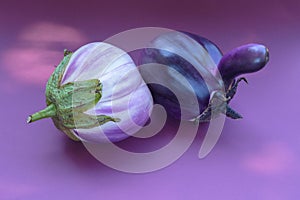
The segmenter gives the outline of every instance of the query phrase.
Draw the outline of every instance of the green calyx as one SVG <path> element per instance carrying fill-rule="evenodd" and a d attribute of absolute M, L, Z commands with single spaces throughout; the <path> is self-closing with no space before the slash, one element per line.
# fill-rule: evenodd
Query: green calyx
<path fill-rule="evenodd" d="M 40 111 L 29 116 L 27 122 L 30 123 L 45 118 L 51 117 L 56 127 L 74 140 L 78 140 L 72 129 L 88 129 L 96 127 L 110 121 L 120 121 L 117 119 L 103 115 L 91 115 L 84 113 L 86 111 L 94 107 L 100 100 L 102 93 L 102 85 L 98 79 L 92 79 L 84 81 L 79 81 L 71 82 L 61 85 L 62 78 L 68 63 L 73 53 L 69 51 L 65 50 L 63 59 L 57 67 L 49 79 L 46 88 L 46 99 L 47 107 Z"/>

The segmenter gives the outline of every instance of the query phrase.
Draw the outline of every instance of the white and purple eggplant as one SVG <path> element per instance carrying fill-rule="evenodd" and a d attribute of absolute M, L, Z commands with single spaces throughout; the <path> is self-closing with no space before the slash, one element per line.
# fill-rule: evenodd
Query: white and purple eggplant
<path fill-rule="evenodd" d="M 122 50 L 109 44 L 101 42 L 96 42 L 85 45 L 81 47 L 73 53 L 65 50 L 63 59 L 57 67 L 49 79 L 46 88 L 46 101 L 47 107 L 43 110 L 29 116 L 28 123 L 44 118 L 51 117 L 56 127 L 72 139 L 77 141 L 100 142 L 108 141 L 107 139 L 113 142 L 123 140 L 138 131 L 148 120 L 152 110 L 153 102 L 151 94 L 130 56 Z"/>
<path fill-rule="evenodd" d="M 163 78 L 166 85 L 150 84 L 148 85 L 152 94 L 154 102 L 163 105 L 170 116 L 174 118 L 193 121 L 209 121 L 212 117 L 212 111 L 219 114 L 222 113 L 233 119 L 243 118 L 242 116 L 227 105 L 234 96 L 236 92 L 238 84 L 241 80 L 247 82 L 244 77 L 236 79 L 239 75 L 258 71 L 264 67 L 269 59 L 269 54 L 268 50 L 264 45 L 258 44 L 248 44 L 234 49 L 223 56 L 219 48 L 212 42 L 207 39 L 197 35 L 186 32 L 179 32 L 175 31 L 160 35 L 150 42 L 148 47 L 143 49 L 139 61 L 139 65 L 147 64 L 149 68 L 153 64 L 161 64 L 169 67 L 169 69 L 160 74 L 158 73 L 153 73 L 156 79 Z M 172 91 L 167 87 L 175 88 L 176 92 L 182 93 L 186 98 L 180 100 L 180 107 L 179 101 Z M 145 74 L 141 69 L 141 73 L 145 81 L 153 79 L 151 71 L 147 70 Z M 197 98 L 199 109 L 195 109 L 195 102 L 191 102 L 191 95 L 195 95 Z M 217 106 L 211 106 L 216 98 L 220 102 Z M 186 85 L 182 80 L 182 76 L 188 81 Z M 181 76 L 177 76 L 179 71 Z"/>

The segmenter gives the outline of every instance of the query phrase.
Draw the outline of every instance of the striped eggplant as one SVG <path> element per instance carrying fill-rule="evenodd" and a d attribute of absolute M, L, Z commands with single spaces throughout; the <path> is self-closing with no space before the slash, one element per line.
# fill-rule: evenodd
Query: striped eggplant
<path fill-rule="evenodd" d="M 51 117 L 56 127 L 72 139 L 91 142 L 101 142 L 110 140 L 114 142 L 122 140 L 138 131 L 147 122 L 152 109 L 153 103 L 151 94 L 130 56 L 122 50 L 109 44 L 101 42 L 95 42 L 83 46 L 73 53 L 65 50 L 63 59 L 57 67 L 49 79 L 46 88 L 46 101 L 47 107 L 43 110 L 29 116 L 28 123 L 44 118 Z"/>
<path fill-rule="evenodd" d="M 168 70 L 160 73 L 151 73 L 151 69 L 146 71 L 141 70 L 141 74 L 146 82 L 153 79 L 164 79 L 164 85 L 152 84 L 148 85 L 153 96 L 154 102 L 163 105 L 170 116 L 177 119 L 181 119 L 193 121 L 210 121 L 212 112 L 225 114 L 229 117 L 235 119 L 242 118 L 242 116 L 227 105 L 234 96 L 239 82 L 243 80 L 247 82 L 245 78 L 235 79 L 240 75 L 247 73 L 255 72 L 263 68 L 269 60 L 269 54 L 268 50 L 265 46 L 258 44 L 249 44 L 236 48 L 224 55 L 215 44 L 207 39 L 197 35 L 186 32 L 179 32 L 175 31 L 160 35 L 150 42 L 148 46 L 142 50 L 139 61 L 139 65 L 147 64 L 148 67 L 157 64 L 168 66 Z M 179 99 L 174 95 L 174 90 L 181 93 L 185 98 Z M 198 102 L 192 102 L 191 95 L 196 95 Z M 185 84 L 182 80 L 182 75 L 187 81 Z M 216 100 L 220 103 L 212 105 Z M 199 105 L 199 109 L 195 109 L 195 105 Z M 179 71 L 181 76 L 177 75 Z"/>

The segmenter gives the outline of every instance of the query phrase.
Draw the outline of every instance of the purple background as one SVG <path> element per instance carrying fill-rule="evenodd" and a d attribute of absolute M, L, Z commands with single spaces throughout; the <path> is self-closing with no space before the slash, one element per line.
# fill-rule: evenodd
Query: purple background
<path fill-rule="evenodd" d="M 268 199 L 277 200 L 296 199 L 300 197 L 300 133 L 299 129 L 300 67 L 300 24 L 300 1 L 277 0 L 227 1 L 210 0 L 206 1 L 146 1 L 122 1 L 122 4 L 113 0 L 103 2 L 87 0 L 79 4 L 72 1 L 1 1 L 0 10 L 0 80 L 1 136 L 0 153 L 1 157 L 0 168 L 0 199 L 109 199 L 206 199 Z M 53 126 L 50 119 L 40 121 L 29 125 L 25 123 L 28 115 L 44 107 L 45 101 L 44 92 L 46 81 L 53 70 L 53 66 L 59 62 L 64 48 L 75 49 L 88 42 L 101 40 L 125 30 L 145 26 L 156 26 L 193 32 L 204 36 L 215 42 L 225 52 L 244 43 L 256 42 L 265 44 L 270 49 L 270 61 L 265 69 L 258 73 L 248 75 L 249 85 L 241 84 L 238 93 L 232 102 L 232 106 L 243 115 L 244 119 L 239 121 L 227 120 L 221 137 L 213 151 L 204 160 L 199 160 L 197 156 L 203 135 L 200 127 L 197 139 L 185 154 L 171 166 L 156 172 L 145 174 L 128 174 L 116 171 L 103 165 L 91 156 L 81 144 L 70 141 Z M 134 142 L 139 149 L 139 144 L 130 140 L 123 142 L 123 146 L 131 148 Z M 165 139 L 169 139 L 170 133 L 166 133 Z M 173 131 L 171 124 L 168 130 Z"/>

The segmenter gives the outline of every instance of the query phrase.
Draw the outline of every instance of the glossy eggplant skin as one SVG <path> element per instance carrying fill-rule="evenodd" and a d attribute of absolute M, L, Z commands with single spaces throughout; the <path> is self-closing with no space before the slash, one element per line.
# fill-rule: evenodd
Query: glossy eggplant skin
<path fill-rule="evenodd" d="M 179 39 L 175 38 L 176 42 L 182 40 L 186 43 L 186 47 L 184 47 L 179 51 L 189 54 L 184 57 L 192 56 L 189 61 L 181 56 L 172 52 L 159 48 L 161 44 L 160 45 L 161 38 L 157 38 L 152 45 L 155 48 L 146 48 L 142 51 L 139 64 L 143 64 L 156 63 L 168 66 L 170 69 L 160 74 L 154 73 L 141 73 L 145 81 L 157 78 L 166 81 L 164 86 L 156 84 L 147 84 L 152 94 L 154 102 L 163 106 L 164 106 L 170 116 L 177 119 L 191 120 L 195 118 L 206 109 L 209 103 L 210 93 L 208 88 L 201 74 L 199 73 L 203 68 L 202 64 L 197 61 L 198 57 L 191 54 L 195 51 L 196 53 L 198 49 L 197 45 L 202 48 L 211 55 L 211 64 L 216 67 L 222 56 L 222 54 L 218 47 L 210 41 L 202 37 L 189 33 L 183 32 L 179 32 L 179 34 L 171 35 L 171 37 L 183 37 Z M 180 109 L 178 100 L 173 92 L 168 89 L 167 87 L 175 88 L 176 90 L 181 92 L 186 98 L 181 100 L 182 104 Z M 175 70 L 180 73 L 188 82 L 192 86 L 192 90 L 187 85 L 182 83 L 181 79 L 173 72 Z M 166 44 L 176 52 L 178 48 L 182 48 L 179 46 L 173 47 L 173 42 Z M 198 102 L 192 102 L 191 98 L 188 98 L 192 95 L 196 95 Z M 193 49 L 191 46 L 195 41 L 198 43 Z M 195 105 L 199 104 L 199 109 L 195 109 Z M 168 38 L 163 38 L 162 41 L 166 41 L 164 39 L 168 40 Z M 195 63 L 190 63 L 195 60 Z"/>
<path fill-rule="evenodd" d="M 177 55 L 167 52 L 163 50 L 152 49 L 148 48 L 150 49 L 145 50 L 142 62 L 144 64 L 148 64 L 154 62 L 164 65 L 166 65 L 175 70 L 185 77 L 193 88 L 198 88 L 191 91 L 176 78 L 174 74 L 171 70 L 166 71 L 157 78 L 167 80 L 166 76 L 170 77 L 168 82 L 172 82 L 171 85 L 186 93 L 187 99 L 185 99 L 185 106 L 198 104 L 194 102 L 188 102 L 188 97 L 190 92 L 195 93 L 198 100 L 199 108 L 200 113 L 204 111 L 207 106 L 209 102 L 209 96 L 210 94 L 206 85 L 202 77 L 193 66 L 187 61 L 181 57 Z M 170 116 L 179 120 L 182 114 L 179 106 L 179 102 L 176 96 L 169 88 L 169 84 L 164 84 L 164 86 L 157 84 L 152 84 L 151 82 L 148 86 L 152 94 L 153 99 L 154 103 L 164 106 Z M 155 77 L 149 77 L 152 75 L 141 72 L 142 75 L 147 83 L 147 79 L 152 79 Z M 167 58 L 162 55 L 170 54 Z M 186 108 L 192 112 L 193 108 Z M 197 111 L 193 116 L 196 117 L 198 113 Z M 151 59 L 155 57 L 155 60 Z"/>
<path fill-rule="evenodd" d="M 220 61 L 218 65 L 218 68 L 224 81 L 228 81 L 232 80 L 238 76 L 244 74 L 248 73 L 252 73 L 260 70 L 266 65 L 269 60 L 269 52 L 267 48 L 263 45 L 257 44 L 247 44 L 234 49 L 229 52 L 225 55 L 223 57 Z"/>
<path fill-rule="evenodd" d="M 181 31 L 183 33 L 190 37 L 196 41 L 206 49 L 209 54 L 216 64 L 217 66 L 223 56 L 223 54 L 217 45 L 211 41 L 206 38 L 203 37 L 192 33 Z"/>
<path fill-rule="evenodd" d="M 238 81 L 234 79 L 241 74 L 254 72 L 259 70 L 265 66 L 269 58 L 269 54 L 267 48 L 262 45 L 256 44 L 245 45 L 234 49 L 223 56 L 219 48 L 211 41 L 203 37 L 187 32 L 178 32 L 173 34 L 160 36 L 152 41 L 148 48 L 143 49 L 140 59 L 139 65 L 145 64 L 156 63 L 168 66 L 170 70 L 166 70 L 161 73 L 141 73 L 145 80 L 150 79 L 164 79 L 167 84 L 164 86 L 156 84 L 148 84 L 153 97 L 154 103 L 160 104 L 165 107 L 168 114 L 172 117 L 177 119 L 192 120 L 200 116 L 208 108 L 211 97 L 211 91 L 217 91 L 228 92 L 231 87 L 235 90 L 230 92 L 230 99 L 234 96 Z M 165 87 L 171 86 L 187 97 L 183 100 L 179 100 L 182 104 L 179 106 L 178 100 L 172 91 Z M 181 78 L 174 73 L 175 70 L 180 73 L 194 89 L 190 89 L 183 83 Z M 227 106 L 229 112 L 223 113 L 232 118 L 238 118 L 242 117 L 237 112 L 235 116 L 229 115 L 234 111 Z M 196 95 L 198 102 L 189 102 L 190 95 Z M 207 81 L 207 76 L 214 76 L 211 81 Z M 212 68 L 212 73 L 206 73 L 208 68 Z M 197 104 L 200 109 L 194 109 Z M 227 92 L 226 99 L 229 96 Z M 201 51 L 201 47 L 205 52 Z M 221 96 L 225 95 L 222 92 Z M 229 99 L 226 104 L 230 101 Z"/>
<path fill-rule="evenodd" d="M 269 59 L 269 51 L 264 45 L 258 44 L 248 44 L 237 47 L 228 52 L 223 56 L 221 50 L 211 41 L 203 37 L 190 33 L 186 32 L 182 32 L 190 37 L 196 41 L 204 47 L 215 62 L 221 75 L 225 85 L 226 90 L 234 79 L 240 75 L 250 73 L 256 72 L 260 70 L 268 63 Z"/>

